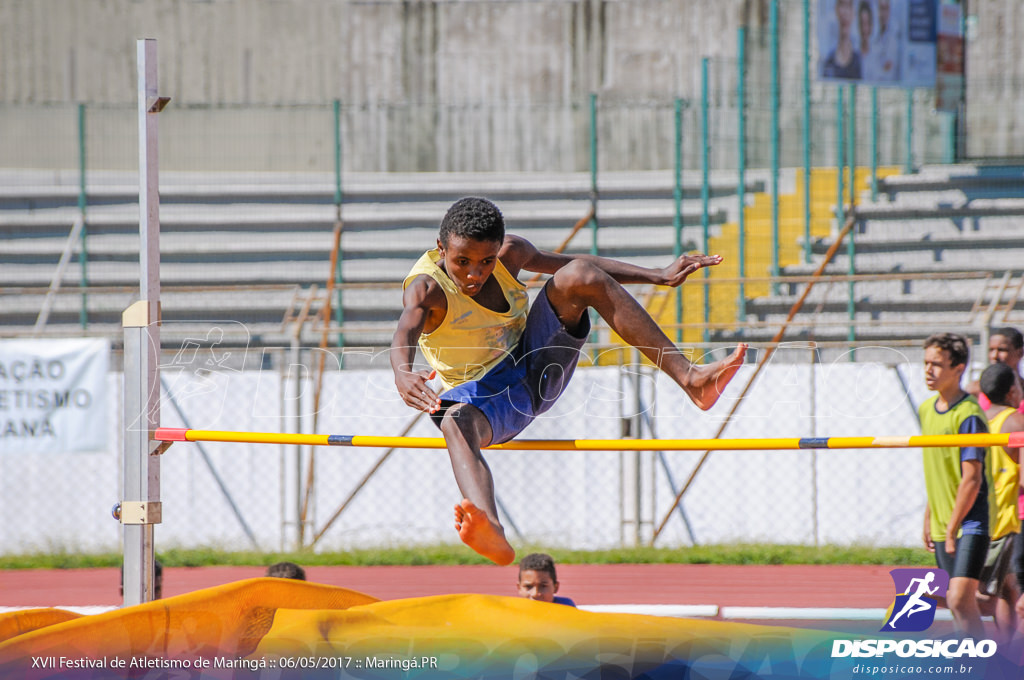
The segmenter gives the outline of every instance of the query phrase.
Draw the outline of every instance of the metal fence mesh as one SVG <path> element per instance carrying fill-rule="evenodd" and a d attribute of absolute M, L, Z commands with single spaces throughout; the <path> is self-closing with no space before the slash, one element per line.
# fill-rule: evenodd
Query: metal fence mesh
<path fill-rule="evenodd" d="M 916 545 L 924 495 L 918 450 L 852 451 L 718 451 L 701 464 L 702 452 L 538 452 L 490 451 L 485 454 L 493 472 L 500 513 L 514 544 L 590 549 L 649 544 L 665 546 L 736 542 Z M 158 545 L 275 551 L 305 546 L 318 550 L 456 543 L 451 510 L 460 498 L 445 450 L 382 449 L 198 442 L 174 444 L 161 458 L 163 521 L 157 528 Z M 217 430 L 439 436 L 425 417 L 418 419 L 396 396 L 389 369 L 327 370 L 314 426 L 310 350 L 297 365 L 284 349 L 253 371 L 209 366 L 202 354 L 163 353 L 162 426 Z M 892 364 L 838 361 L 824 364 L 806 345 L 786 349 L 762 371 L 721 436 L 728 438 L 909 435 L 917 432 L 915 407 L 926 396 L 917 363 Z M 120 527 L 108 514 L 119 493 L 121 427 L 112 412 L 109 447 L 102 453 L 36 457 L 2 456 L 2 542 L 7 552 L 115 549 Z M 619 367 L 582 367 L 555 408 L 528 428 L 524 439 L 704 438 L 713 437 L 755 368 L 746 364 L 723 396 L 723 408 L 705 414 L 693 407 L 675 384 L 649 366 L 627 364 Z M 117 396 L 122 376 L 110 374 L 110 390 Z M 689 483 L 676 508 L 674 498 Z"/>

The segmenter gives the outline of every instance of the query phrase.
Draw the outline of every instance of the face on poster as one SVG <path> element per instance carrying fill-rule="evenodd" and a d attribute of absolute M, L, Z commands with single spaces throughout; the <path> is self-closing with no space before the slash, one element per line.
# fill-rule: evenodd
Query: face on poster
<path fill-rule="evenodd" d="M 817 75 L 824 81 L 898 87 L 931 87 L 935 85 L 937 25 L 939 0 L 818 0 L 817 28 L 818 46 Z"/>

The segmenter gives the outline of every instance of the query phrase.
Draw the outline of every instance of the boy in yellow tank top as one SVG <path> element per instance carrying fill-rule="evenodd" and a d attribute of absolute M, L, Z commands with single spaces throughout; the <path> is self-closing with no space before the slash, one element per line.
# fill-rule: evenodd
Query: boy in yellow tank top
<path fill-rule="evenodd" d="M 1024 611 L 1024 601 L 1021 597 L 1018 581 L 1021 525 L 1018 513 L 1018 501 L 1020 493 L 1019 449 L 993 446 L 986 466 L 992 479 L 996 505 L 995 520 L 991 530 L 992 539 L 980 581 L 979 598 L 982 602 L 982 613 L 994 615 L 998 629 L 1009 639 L 1017 631 L 1024 633 L 1020 616 Z M 986 368 L 979 381 L 979 387 L 989 403 L 986 413 L 992 433 L 1004 433 L 1024 431 L 1024 416 L 1018 411 L 1023 395 L 1015 370 L 1006 364 L 997 362 Z"/>
<path fill-rule="evenodd" d="M 391 344 L 390 359 L 399 393 L 408 406 L 430 413 L 445 438 L 457 483 L 464 498 L 455 508 L 455 525 L 462 541 L 498 565 L 509 565 L 516 557 L 498 517 L 491 473 L 480 447 L 511 440 L 560 396 L 571 376 L 590 329 L 588 309 L 593 307 L 618 335 L 637 348 L 676 382 L 700 409 L 710 409 L 743 361 L 747 345 L 742 344 L 726 358 L 706 365 L 692 365 L 621 284 L 642 282 L 677 287 L 699 269 L 721 263 L 721 256 L 687 255 L 658 270 L 591 255 L 568 255 L 540 250 L 521 237 L 505 234 L 503 217 L 497 207 L 486 199 L 469 197 L 453 204 L 441 222 L 436 249 L 423 254 L 404 282 L 403 309 Z M 518 275 L 522 270 L 551 275 L 531 307 Z M 438 392 L 429 383 L 431 372 L 413 367 L 418 346 L 443 385 Z"/>
<path fill-rule="evenodd" d="M 950 576 L 946 599 L 957 631 L 980 640 L 984 634 L 977 596 L 979 581 L 986 557 L 990 536 L 991 481 L 985 467 L 988 449 L 976 446 L 922 447 L 922 459 L 927 497 L 924 516 L 923 539 L 926 549 L 934 554 L 937 566 Z M 928 337 L 924 344 L 925 385 L 937 394 L 920 405 L 919 413 L 922 435 L 967 434 L 989 432 L 985 416 L 977 401 L 959 387 L 969 357 L 966 339 L 957 334 L 939 333 Z"/>

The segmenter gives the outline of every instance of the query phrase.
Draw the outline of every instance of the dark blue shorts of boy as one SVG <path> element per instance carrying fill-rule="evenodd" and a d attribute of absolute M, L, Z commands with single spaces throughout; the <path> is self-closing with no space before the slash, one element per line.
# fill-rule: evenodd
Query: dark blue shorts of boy
<path fill-rule="evenodd" d="M 447 408 L 457 403 L 471 404 L 483 412 L 492 428 L 492 444 L 510 441 L 531 423 L 535 418 L 551 408 L 569 382 L 580 356 L 580 351 L 590 332 L 589 316 L 584 313 L 579 331 L 575 335 L 567 330 L 555 313 L 547 297 L 545 287 L 538 295 L 530 309 L 522 336 L 507 356 L 480 379 L 461 384 L 441 395 L 441 408 L 430 416 L 438 427 Z"/>

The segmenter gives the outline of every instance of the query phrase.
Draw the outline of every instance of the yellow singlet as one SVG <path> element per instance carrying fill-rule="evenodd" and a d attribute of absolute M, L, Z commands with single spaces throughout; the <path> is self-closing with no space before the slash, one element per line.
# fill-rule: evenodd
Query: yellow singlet
<path fill-rule="evenodd" d="M 447 313 L 441 325 L 429 334 L 421 334 L 418 343 L 427 361 L 436 371 L 446 389 L 450 389 L 462 383 L 478 379 L 506 356 L 508 352 L 518 341 L 525 326 L 529 300 L 525 287 L 498 260 L 493 273 L 509 304 L 508 312 L 496 312 L 483 307 L 470 297 L 461 293 L 455 284 L 438 265 L 441 258 L 438 250 L 434 249 L 421 256 L 404 280 L 403 288 L 408 286 L 417 275 L 425 274 L 438 282 L 445 294 L 447 302 Z"/>
<path fill-rule="evenodd" d="M 1020 531 L 1021 525 L 1018 510 L 1019 465 L 1010 458 L 1002 446 L 991 446 L 987 464 L 988 471 L 992 479 L 997 508 L 995 522 L 991 529 L 991 539 L 997 539 L 1007 534 Z M 991 420 L 990 432 L 999 433 L 1005 421 L 1016 410 L 1008 407 Z"/>

